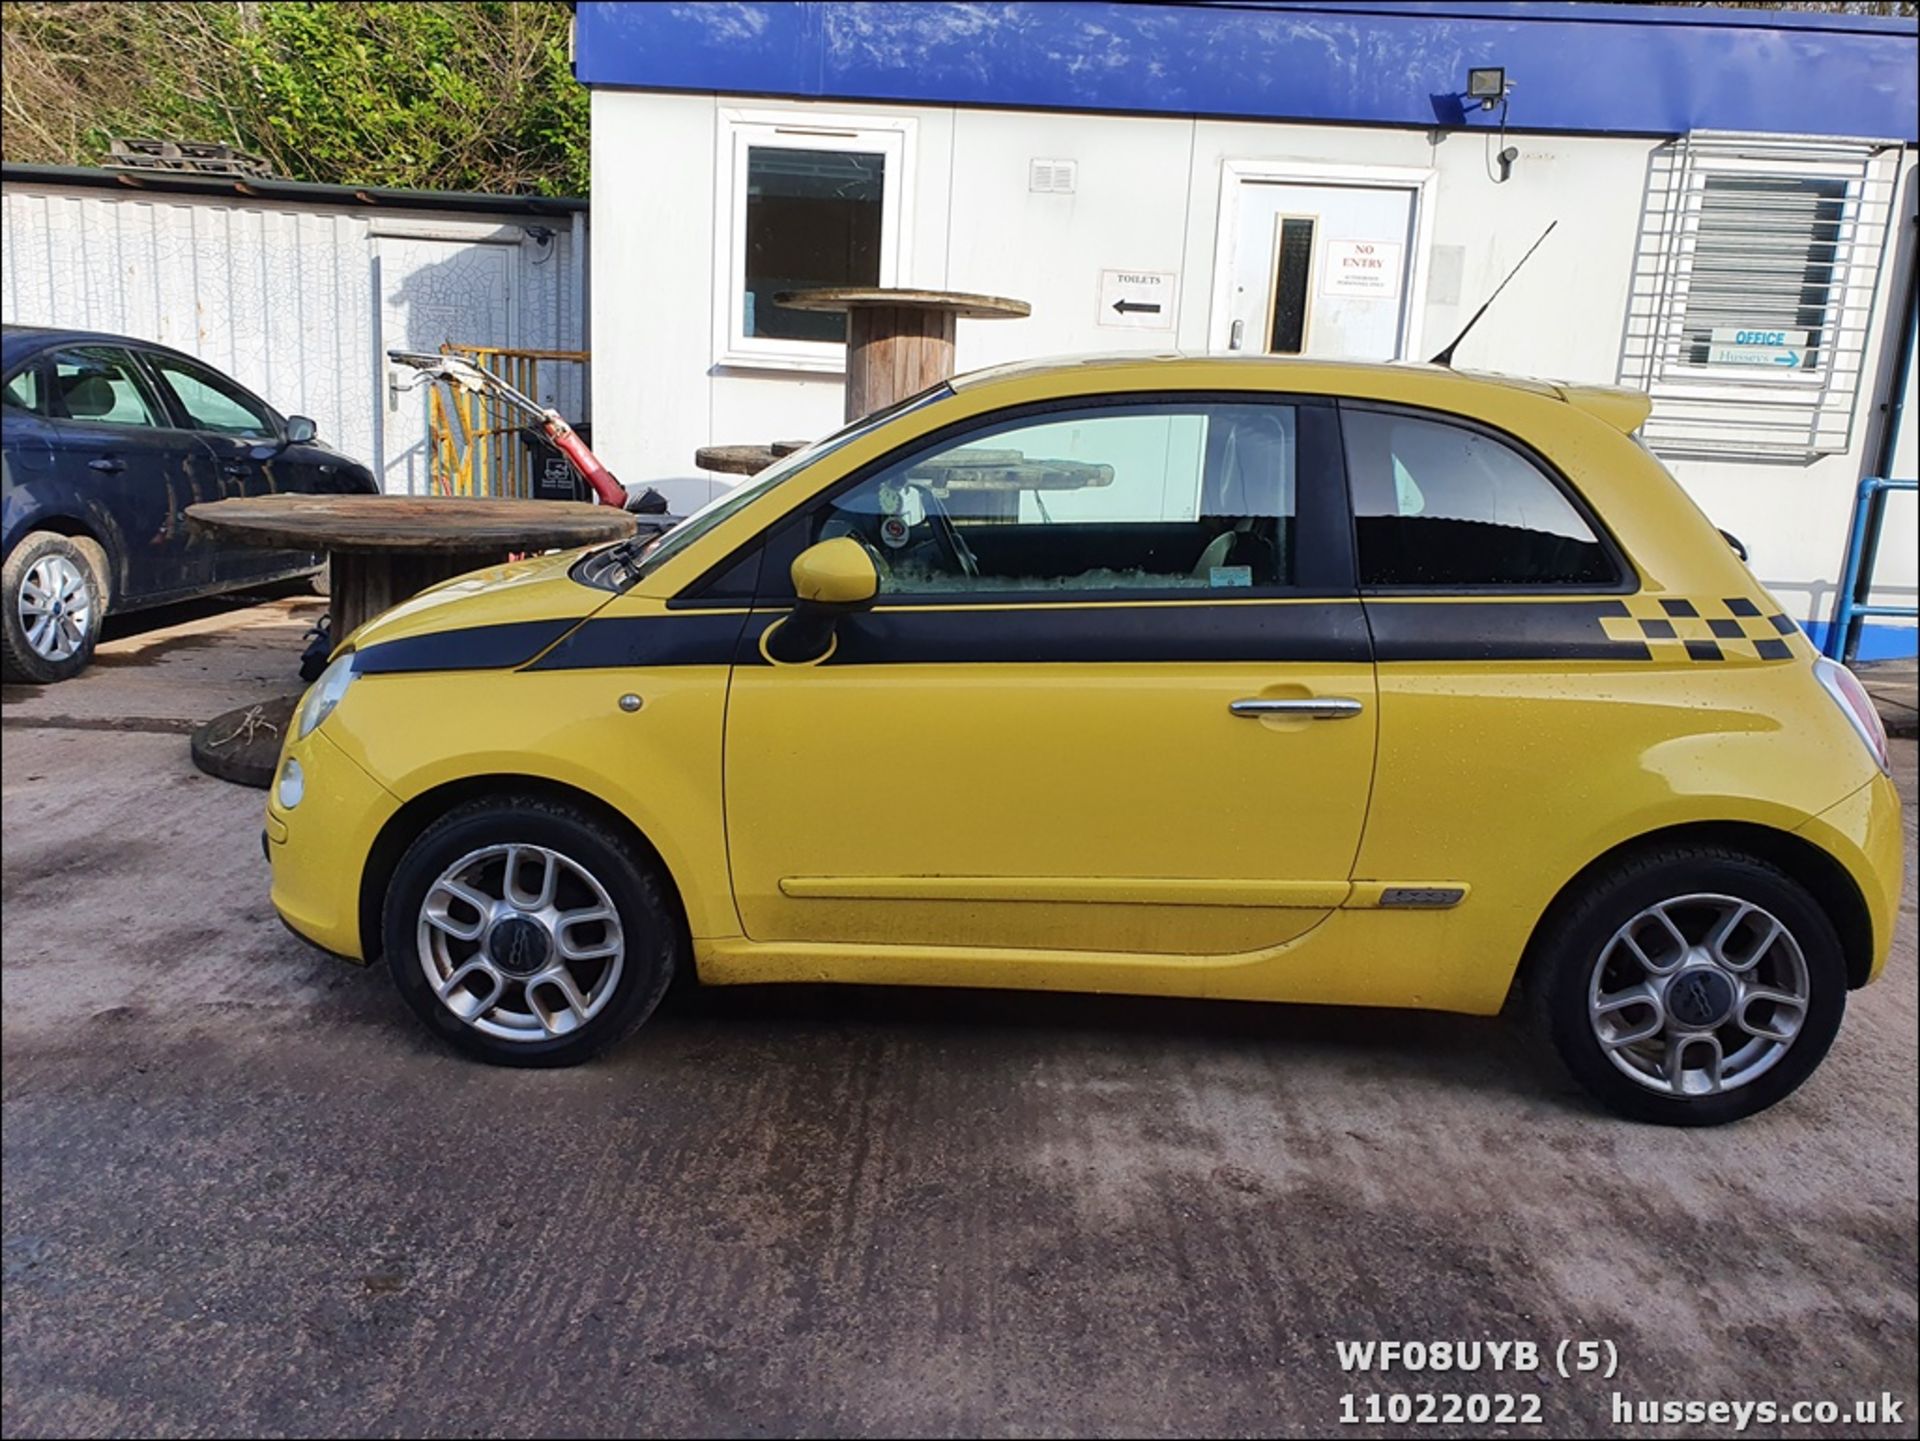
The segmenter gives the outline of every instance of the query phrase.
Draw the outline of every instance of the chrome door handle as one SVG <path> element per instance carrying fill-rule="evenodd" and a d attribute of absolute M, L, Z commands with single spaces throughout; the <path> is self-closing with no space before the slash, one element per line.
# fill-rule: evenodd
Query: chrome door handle
<path fill-rule="evenodd" d="M 1231 701 L 1228 708 L 1234 716 L 1250 718 L 1279 717 L 1322 719 L 1348 718 L 1360 714 L 1364 708 L 1362 702 L 1351 698 L 1328 697 L 1322 698 L 1288 699 L 1245 698 Z"/>
<path fill-rule="evenodd" d="M 1228 350 L 1239 351 L 1242 346 L 1242 340 L 1244 329 L 1244 320 L 1236 319 L 1231 323 Z"/>
<path fill-rule="evenodd" d="M 116 457 L 104 456 L 87 462 L 90 469 L 106 474 L 117 474 L 125 470 L 125 463 Z"/>

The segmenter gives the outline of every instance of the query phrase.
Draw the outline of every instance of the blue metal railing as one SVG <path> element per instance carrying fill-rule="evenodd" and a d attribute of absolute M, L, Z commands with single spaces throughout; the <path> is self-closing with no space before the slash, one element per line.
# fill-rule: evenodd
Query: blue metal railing
<path fill-rule="evenodd" d="M 1920 617 L 1920 607 L 1875 605 L 1868 603 L 1888 491 L 1914 491 L 1920 488 L 1920 480 L 1869 477 L 1862 480 L 1858 490 L 1838 597 L 1824 647 L 1827 655 L 1849 664 L 1858 645 L 1858 623 L 1869 617 Z"/>

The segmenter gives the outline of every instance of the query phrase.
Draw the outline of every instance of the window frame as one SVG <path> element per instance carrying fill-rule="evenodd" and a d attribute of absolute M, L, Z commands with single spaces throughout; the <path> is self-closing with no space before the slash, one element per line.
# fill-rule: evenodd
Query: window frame
<path fill-rule="evenodd" d="M 879 286 L 895 286 L 911 273 L 910 206 L 905 202 L 912 188 L 917 121 L 911 117 L 834 115 L 799 112 L 722 108 L 719 113 L 716 160 L 713 322 L 713 363 L 720 366 L 839 374 L 845 370 L 845 343 L 787 340 L 748 336 L 744 333 L 748 159 L 753 147 L 852 153 L 882 152 L 887 163 L 881 205 Z"/>
<path fill-rule="evenodd" d="M 101 341 L 80 341 L 69 345 L 50 347 L 39 356 L 46 390 L 46 405 L 40 416 L 55 424 L 101 427 L 114 434 L 136 431 L 152 433 L 179 429 L 164 393 L 159 389 L 155 377 L 148 373 L 135 346 Z M 59 392 L 57 368 L 61 356 L 97 352 L 122 357 L 129 377 L 148 408 L 151 420 L 148 424 L 129 424 L 92 417 L 67 415 L 63 395 Z"/>
<path fill-rule="evenodd" d="M 1337 400 L 1342 461 L 1346 479 L 1346 505 L 1355 582 L 1359 595 L 1386 597 L 1511 595 L 1580 597 L 1637 593 L 1643 586 L 1638 569 L 1609 526 L 1560 468 L 1524 439 L 1485 422 L 1453 412 L 1397 402 L 1342 397 Z M 1487 583 L 1470 585 L 1366 584 L 1360 561 L 1357 523 L 1359 518 L 1346 426 L 1349 413 L 1380 413 L 1452 426 L 1481 436 L 1513 451 L 1553 485 L 1595 536 L 1617 575 L 1612 585 L 1541 582 Z"/>
<path fill-rule="evenodd" d="M 193 434 L 248 445 L 279 444 L 285 439 L 285 420 L 273 406 L 238 382 L 200 361 L 188 356 L 130 347 L 136 359 L 147 371 L 153 387 L 158 391 L 175 422 L 175 427 Z M 264 413 L 269 425 L 268 434 L 262 437 L 238 435 L 228 431 L 208 428 L 198 423 L 160 368 L 162 361 L 178 366 L 190 372 L 198 371 L 231 388 L 258 406 Z"/>
<path fill-rule="evenodd" d="M 912 440 L 864 464 L 769 523 L 755 539 L 715 565 L 680 593 L 691 597 L 708 579 L 721 577 L 753 544 L 765 545 L 753 606 L 760 608 L 792 605 L 790 569 L 818 512 L 883 471 L 953 445 L 969 435 L 1010 423 L 1090 410 L 1153 406 L 1268 405 L 1292 407 L 1300 418 L 1299 433 L 1305 433 L 1307 412 L 1318 412 L 1328 432 L 1316 442 L 1327 447 L 1331 465 L 1320 475 L 1296 461 L 1293 572 L 1289 584 L 1211 589 L 1169 587 L 1100 592 L 987 590 L 976 593 L 946 591 L 886 594 L 878 599 L 875 610 L 1034 606 L 1215 605 L 1279 599 L 1356 599 L 1357 593 L 1352 512 L 1335 396 L 1258 390 L 1145 390 L 1088 394 L 1004 407 L 970 416 Z"/>

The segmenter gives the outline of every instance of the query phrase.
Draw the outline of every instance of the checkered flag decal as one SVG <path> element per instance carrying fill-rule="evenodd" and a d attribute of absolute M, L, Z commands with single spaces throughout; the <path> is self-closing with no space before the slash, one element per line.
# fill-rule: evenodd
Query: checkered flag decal
<path fill-rule="evenodd" d="M 1625 599 L 1626 617 L 1602 617 L 1600 622 L 1611 640 L 1645 643 L 1655 661 L 1718 662 L 1728 660 L 1778 661 L 1792 659 L 1794 638 L 1801 634 L 1792 619 L 1784 614 L 1767 615 L 1753 601 L 1741 596 L 1710 601 L 1636 596 Z"/>

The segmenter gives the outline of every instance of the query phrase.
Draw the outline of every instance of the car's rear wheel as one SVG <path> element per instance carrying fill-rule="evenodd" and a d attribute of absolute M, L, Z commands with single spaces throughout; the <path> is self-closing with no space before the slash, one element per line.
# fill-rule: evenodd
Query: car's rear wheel
<path fill-rule="evenodd" d="M 545 1067 L 577 1064 L 621 1040 L 650 1015 L 687 952 L 684 926 L 665 878 L 618 835 L 587 813 L 540 798 L 507 796 L 463 805 L 428 827 L 407 850 L 390 880 L 383 915 L 383 945 L 389 968 L 402 997 L 429 1028 L 466 1052 L 496 1064 Z"/>
<path fill-rule="evenodd" d="M 1576 1080 L 1608 1108 L 1635 1119 L 1673 1125 L 1711 1125 L 1737 1120 L 1771 1106 L 1799 1087 L 1826 1056 L 1844 1013 L 1847 987 L 1843 954 L 1833 925 L 1814 898 L 1786 873 L 1757 858 L 1719 849 L 1674 847 L 1638 855 L 1592 879 L 1536 941 L 1530 976 L 1538 1020 Z"/>
<path fill-rule="evenodd" d="M 91 660 L 107 605 L 101 552 L 92 543 L 52 532 L 34 532 L 23 538 L 0 568 L 0 591 L 5 607 L 4 623 L 0 625 L 0 654 L 7 680 L 45 684 L 66 680 L 84 670 Z"/>

